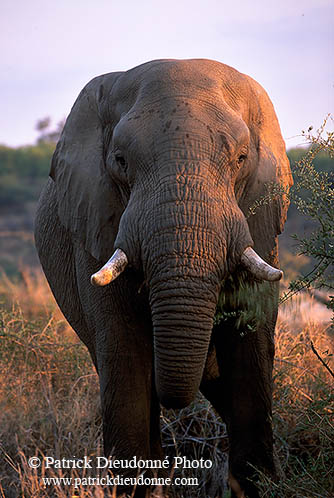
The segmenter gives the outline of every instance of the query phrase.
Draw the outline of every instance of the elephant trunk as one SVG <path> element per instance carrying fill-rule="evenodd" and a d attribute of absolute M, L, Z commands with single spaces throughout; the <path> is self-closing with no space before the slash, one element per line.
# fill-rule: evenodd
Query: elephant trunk
<path fill-rule="evenodd" d="M 202 266 L 201 271 L 197 270 L 198 275 L 191 274 L 187 276 L 179 275 L 177 270 L 161 283 L 161 279 L 155 283 L 153 278 L 151 282 L 150 293 L 150 301 L 154 338 L 155 376 L 156 390 L 161 403 L 168 408 L 182 408 L 188 405 L 194 398 L 198 391 L 203 372 L 213 325 L 213 321 L 220 285 L 218 278 L 208 283 L 208 278 L 203 275 L 203 268 L 205 261 L 198 261 L 198 265 Z M 163 271 L 163 265 L 166 269 L 164 261 L 160 270 Z M 187 266 L 190 262 L 184 262 Z"/>
<path fill-rule="evenodd" d="M 198 391 L 204 368 L 213 324 L 214 315 L 222 280 L 227 270 L 227 238 L 222 235 L 222 216 L 213 216 L 212 202 L 208 201 L 194 207 L 190 203 L 173 202 L 154 205 L 154 219 L 147 219 L 145 235 L 145 239 L 142 243 L 142 253 L 143 269 L 149 288 L 149 296 L 153 328 L 156 390 L 161 403 L 168 408 L 181 408 L 187 406 L 194 398 Z"/>

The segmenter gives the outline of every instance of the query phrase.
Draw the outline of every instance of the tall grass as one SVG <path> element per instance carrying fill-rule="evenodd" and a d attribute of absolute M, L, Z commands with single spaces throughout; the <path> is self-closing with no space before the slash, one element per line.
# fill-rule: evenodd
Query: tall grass
<path fill-rule="evenodd" d="M 47 470 L 44 465 L 37 469 L 30 468 L 27 461 L 31 456 L 62 458 L 96 456 L 102 453 L 101 420 L 99 404 L 98 380 L 86 349 L 67 325 L 52 299 L 44 278 L 38 273 L 34 275 L 24 272 L 22 281 L 15 284 L 4 276 L 0 282 L 0 325 L 0 495 L 9 498 L 23 497 L 30 498 L 79 496 L 88 497 L 116 496 L 115 490 L 92 485 L 74 489 L 63 484 L 43 487 L 41 477 L 83 476 L 83 470 Z M 333 340 L 326 330 L 327 325 L 323 310 L 319 308 L 319 322 L 315 310 L 311 318 L 302 311 L 313 305 L 310 297 L 305 297 L 281 310 L 276 337 L 274 408 L 273 418 L 276 453 L 280 476 L 279 483 L 270 482 L 264 475 L 260 480 L 263 497 L 309 498 L 334 496 L 334 423 L 333 378 L 313 350 L 333 369 Z M 169 496 L 181 498 L 210 497 L 228 497 L 227 478 L 227 461 L 228 441 L 224 425 L 205 399 L 200 397 L 191 407 L 177 412 L 163 410 L 161 420 L 164 448 L 168 455 L 185 455 L 191 459 L 211 459 L 214 463 L 212 469 L 182 469 L 178 476 L 199 477 L 199 487 L 171 488 Z"/>

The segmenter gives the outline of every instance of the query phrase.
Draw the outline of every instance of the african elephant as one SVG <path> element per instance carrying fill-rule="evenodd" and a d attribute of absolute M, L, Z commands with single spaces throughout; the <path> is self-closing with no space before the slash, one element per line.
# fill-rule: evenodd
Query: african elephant
<path fill-rule="evenodd" d="M 279 280 L 283 272 L 278 270 L 277 239 L 285 221 L 288 204 L 283 195 L 262 203 L 253 216 L 248 209 L 267 192 L 267 184 L 273 182 L 287 189 L 291 183 L 291 175 L 279 126 L 273 107 L 265 91 L 253 79 L 219 62 L 199 60 L 158 60 L 146 63 L 125 72 L 110 73 L 95 78 L 84 87 L 72 108 L 53 156 L 49 180 L 40 198 L 36 221 L 36 244 L 44 271 L 60 308 L 89 351 L 99 376 L 105 453 L 121 458 L 163 459 L 159 422 L 160 406 L 179 408 L 187 406 L 200 389 L 226 423 L 230 442 L 230 479 L 234 496 L 259 496 L 253 478 L 255 466 L 275 478 L 271 418 L 272 374 Z M 224 319 L 214 321 L 218 303 Z"/>

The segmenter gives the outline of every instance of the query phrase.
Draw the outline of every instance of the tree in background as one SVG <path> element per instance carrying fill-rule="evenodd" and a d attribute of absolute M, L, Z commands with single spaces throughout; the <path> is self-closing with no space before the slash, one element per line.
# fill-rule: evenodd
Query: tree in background
<path fill-rule="evenodd" d="M 55 129 L 51 129 L 51 119 L 48 115 L 47 117 L 41 119 L 37 121 L 35 129 L 40 133 L 40 135 L 37 140 L 37 144 L 41 144 L 46 143 L 56 144 L 59 139 L 65 123 L 65 117 L 57 124 Z"/>
<path fill-rule="evenodd" d="M 24 146 L 15 148 L 0 145 L 0 209 L 7 209 L 19 211 L 25 210 L 27 203 L 36 202 L 42 187 L 49 173 L 51 158 L 57 142 L 61 134 L 66 119 L 61 120 L 54 128 L 52 125 L 52 121 L 50 117 L 46 117 L 37 121 L 36 128 L 39 134 L 35 145 Z"/>

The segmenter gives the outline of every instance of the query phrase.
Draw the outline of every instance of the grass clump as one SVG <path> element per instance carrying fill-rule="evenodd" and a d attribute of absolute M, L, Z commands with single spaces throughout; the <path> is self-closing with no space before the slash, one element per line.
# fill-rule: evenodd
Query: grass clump
<path fill-rule="evenodd" d="M 333 366 L 333 341 L 325 329 L 314 323 L 306 324 L 301 331 L 293 334 L 287 323 L 281 322 L 277 332 L 274 377 L 274 403 L 273 420 L 280 475 L 279 483 L 271 483 L 263 477 L 262 490 L 264 497 L 309 498 L 314 497 L 330 497 L 334 495 L 334 426 L 333 422 L 334 408 L 333 378 L 315 354 L 314 350 L 318 352 L 326 363 Z"/>

